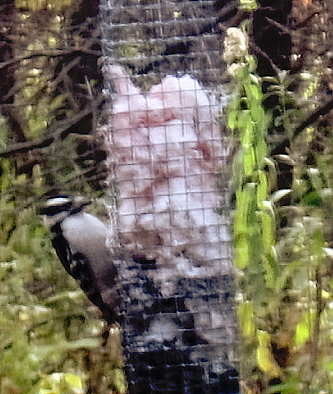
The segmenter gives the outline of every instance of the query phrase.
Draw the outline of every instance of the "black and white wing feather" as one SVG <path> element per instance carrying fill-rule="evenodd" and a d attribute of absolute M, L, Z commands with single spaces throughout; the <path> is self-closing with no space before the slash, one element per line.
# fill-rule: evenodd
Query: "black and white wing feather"
<path fill-rule="evenodd" d="M 107 232 L 106 226 L 98 219 L 92 215 L 82 212 L 83 204 L 76 206 L 72 204 L 64 203 L 64 198 L 52 199 L 53 204 L 44 209 L 43 213 L 54 219 L 51 228 L 53 237 L 52 243 L 59 258 L 66 271 L 76 280 L 91 302 L 95 304 L 101 311 L 105 320 L 109 323 L 113 323 L 117 319 L 115 310 L 118 300 L 117 292 L 115 284 L 116 271 L 112 259 L 106 246 Z M 57 201 L 61 201 L 62 205 L 55 206 Z"/>

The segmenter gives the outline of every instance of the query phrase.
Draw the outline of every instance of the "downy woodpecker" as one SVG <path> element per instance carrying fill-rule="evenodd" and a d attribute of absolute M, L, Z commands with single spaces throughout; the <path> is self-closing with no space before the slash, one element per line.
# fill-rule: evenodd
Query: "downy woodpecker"
<path fill-rule="evenodd" d="M 116 270 L 106 243 L 108 232 L 107 226 L 94 216 L 90 214 L 83 212 L 83 208 L 91 202 L 85 202 L 82 197 L 71 198 L 67 196 L 57 196 L 48 199 L 40 213 L 45 216 L 45 225 L 50 228 L 52 235 L 52 243 L 61 262 L 68 273 L 76 279 L 87 296 L 101 311 L 105 320 L 111 324 L 116 320 L 115 307 L 117 300 L 115 284 Z"/>

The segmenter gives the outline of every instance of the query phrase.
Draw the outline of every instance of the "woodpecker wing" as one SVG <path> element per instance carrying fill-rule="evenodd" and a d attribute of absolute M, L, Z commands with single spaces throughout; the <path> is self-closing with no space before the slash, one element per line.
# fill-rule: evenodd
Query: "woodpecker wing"
<path fill-rule="evenodd" d="M 61 223 L 56 223 L 51 229 L 53 236 L 52 243 L 58 257 L 68 274 L 70 274 L 79 284 L 81 288 L 85 293 L 90 301 L 98 307 L 101 311 L 105 320 L 110 324 L 116 320 L 116 316 L 113 308 L 114 302 L 105 302 L 100 291 L 96 277 L 89 260 L 84 254 L 77 252 L 73 252 L 70 247 L 69 244 L 63 234 L 61 227 Z M 109 285 L 114 285 L 114 273 L 113 279 Z M 112 304 L 112 308 L 109 304 Z"/>
<path fill-rule="evenodd" d="M 52 240 L 52 244 L 56 252 L 59 259 L 66 270 L 72 277 L 73 275 L 70 268 L 71 267 L 72 255 L 69 245 L 66 239 L 63 237 L 61 229 L 60 223 L 56 223 L 51 229 L 53 236 Z M 74 278 L 77 279 L 79 278 Z"/>

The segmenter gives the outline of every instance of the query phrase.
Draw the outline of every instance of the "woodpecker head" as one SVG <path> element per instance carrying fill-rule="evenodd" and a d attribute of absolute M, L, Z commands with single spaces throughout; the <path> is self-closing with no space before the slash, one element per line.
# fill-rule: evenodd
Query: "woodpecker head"
<path fill-rule="evenodd" d="M 53 226 L 53 225 L 62 221 L 67 217 L 74 214 L 81 212 L 83 208 L 91 203 L 90 201 L 86 201 L 84 198 L 79 196 L 75 197 L 71 197 L 64 195 L 60 195 L 58 196 L 54 196 L 49 198 L 44 205 L 40 210 L 40 215 L 45 215 L 44 218 L 45 225 L 49 227 Z"/>

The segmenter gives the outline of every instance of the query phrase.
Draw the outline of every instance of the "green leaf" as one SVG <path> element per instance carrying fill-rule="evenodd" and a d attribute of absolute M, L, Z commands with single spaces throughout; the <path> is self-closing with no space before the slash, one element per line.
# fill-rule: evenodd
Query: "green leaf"
<path fill-rule="evenodd" d="M 234 263 L 237 268 L 242 269 L 246 268 L 248 266 L 250 259 L 249 247 L 247 238 L 244 234 L 240 236 L 239 236 L 237 240 L 236 241 L 235 250 L 235 254 Z"/>
<path fill-rule="evenodd" d="M 262 208 L 262 203 L 267 199 L 268 189 L 268 185 L 266 173 L 263 171 L 258 171 L 258 175 L 257 194 L 257 203 L 258 207 Z"/>
<path fill-rule="evenodd" d="M 80 376 L 69 373 L 54 373 L 43 376 L 38 383 L 37 388 L 37 392 L 36 389 L 30 394 L 82 394 L 84 393 L 82 380 Z"/>
<path fill-rule="evenodd" d="M 277 272 L 277 265 L 276 263 L 274 254 L 272 253 L 273 249 L 272 247 L 271 253 L 267 253 L 267 254 L 262 256 L 262 263 L 264 267 L 265 273 L 264 272 L 265 281 L 267 288 L 269 288 L 275 290 L 276 286 Z"/>
<path fill-rule="evenodd" d="M 239 113 L 238 120 L 238 128 L 240 132 L 240 138 L 242 143 L 245 144 L 251 144 L 253 140 L 253 123 L 251 117 L 250 111 L 248 110 L 243 110 Z"/>
<path fill-rule="evenodd" d="M 245 84 L 245 91 L 248 98 L 251 104 L 251 107 L 257 107 L 261 108 L 261 104 L 262 94 L 260 90 L 260 85 L 256 85 L 252 83 L 248 83 L 250 84 Z"/>
<path fill-rule="evenodd" d="M 255 149 L 256 149 L 256 153 L 257 163 L 258 169 L 262 169 L 265 164 L 265 160 L 267 153 L 267 148 L 265 140 L 261 137 L 257 139 Z"/>
<path fill-rule="evenodd" d="M 313 330 L 315 316 L 315 312 L 313 311 L 308 311 L 304 312 L 299 322 L 296 326 L 294 341 L 295 348 L 299 348 L 303 346 L 309 340 Z"/>
<path fill-rule="evenodd" d="M 82 380 L 80 376 L 69 373 L 65 373 L 64 375 L 64 379 L 69 386 L 74 389 L 82 389 L 83 385 L 82 384 Z"/>
<path fill-rule="evenodd" d="M 256 166 L 256 162 L 255 151 L 253 147 L 252 146 L 248 146 L 245 150 L 244 148 L 244 158 L 243 156 L 244 164 L 244 172 L 246 176 L 248 176 L 252 175 Z"/>
<path fill-rule="evenodd" d="M 271 249 L 274 244 L 275 236 L 275 225 L 274 220 L 271 216 L 267 211 L 261 211 L 260 215 L 261 219 L 262 237 L 262 241 L 263 249 L 264 253 L 270 253 Z"/>
<path fill-rule="evenodd" d="M 53 111 L 54 111 L 62 107 L 64 104 L 67 98 L 65 94 L 59 94 L 51 101 L 50 105 L 50 109 Z"/>
<path fill-rule="evenodd" d="M 251 11 L 256 10 L 258 7 L 256 0 L 240 0 L 240 5 L 241 9 Z"/>
<path fill-rule="evenodd" d="M 265 331 L 259 330 L 257 334 L 259 345 L 258 345 L 256 354 L 257 356 L 257 362 L 260 369 L 265 373 L 271 377 L 280 377 L 281 371 L 272 354 L 271 348 L 270 343 L 271 345 L 271 339 L 269 333 Z"/>
<path fill-rule="evenodd" d="M 293 191 L 290 189 L 280 189 L 273 193 L 270 198 L 270 202 L 275 203 L 279 201 L 284 197 L 291 193 Z"/>
<path fill-rule="evenodd" d="M 233 130 L 237 129 L 238 121 L 238 112 L 237 110 L 233 110 L 228 112 L 227 123 L 228 127 L 232 130 Z"/>
<path fill-rule="evenodd" d="M 119 394 L 124 394 L 128 392 L 127 389 L 127 382 L 125 376 L 125 375 L 122 369 L 114 369 L 112 372 L 114 383 Z"/>
<path fill-rule="evenodd" d="M 257 102 L 259 103 L 256 105 L 252 105 L 250 109 L 251 116 L 253 121 L 257 123 L 258 127 L 260 127 L 265 126 L 266 120 L 266 115 L 261 103 Z"/>
<path fill-rule="evenodd" d="M 281 154 L 277 154 L 279 155 L 275 155 L 274 158 L 281 163 L 288 165 L 292 167 L 295 166 L 296 163 L 293 158 L 289 155 Z"/>
<path fill-rule="evenodd" d="M 256 330 L 255 317 L 253 305 L 250 301 L 246 301 L 239 304 L 237 310 L 237 314 L 239 322 L 242 335 L 246 338 L 250 339 L 254 339 L 256 336 Z"/>

